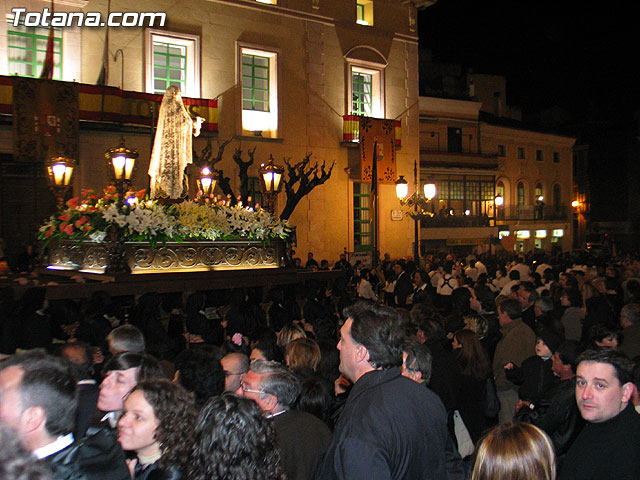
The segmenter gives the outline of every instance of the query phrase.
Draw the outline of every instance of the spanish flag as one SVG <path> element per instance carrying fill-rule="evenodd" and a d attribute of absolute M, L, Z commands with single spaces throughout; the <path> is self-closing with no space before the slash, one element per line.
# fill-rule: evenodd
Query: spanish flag
<path fill-rule="evenodd" d="M 46 54 L 44 62 L 42 71 L 40 77 L 42 79 L 47 79 L 51 80 L 53 78 L 54 64 L 54 28 L 55 27 L 51 26 L 47 43 Z M 54 14 L 54 0 L 51 0 L 51 13 Z"/>

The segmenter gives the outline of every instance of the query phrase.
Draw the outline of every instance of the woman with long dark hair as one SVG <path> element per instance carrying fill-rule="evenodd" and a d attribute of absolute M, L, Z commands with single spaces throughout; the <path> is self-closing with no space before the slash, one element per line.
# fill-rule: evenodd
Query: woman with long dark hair
<path fill-rule="evenodd" d="M 254 401 L 227 392 L 220 396 L 212 398 L 203 408 L 198 419 L 196 430 L 196 445 L 189 466 L 189 480 L 284 480 L 285 476 L 275 444 L 275 432 L 271 423 Z"/>
<path fill-rule="evenodd" d="M 147 380 L 138 383 L 128 396 L 124 404 L 124 413 L 118 423 L 118 440 L 123 449 L 135 452 L 136 458 L 129 465 L 134 480 L 176 480 L 181 478 L 185 465 L 193 451 L 195 414 L 192 400 L 184 389 L 166 380 Z"/>
<path fill-rule="evenodd" d="M 458 405 L 458 409 L 474 443 L 479 439 L 486 426 L 485 412 L 486 396 L 486 382 L 491 373 L 490 363 L 487 355 L 475 332 L 467 329 L 461 329 L 454 333 L 452 345 L 461 374 L 460 391 Z"/>

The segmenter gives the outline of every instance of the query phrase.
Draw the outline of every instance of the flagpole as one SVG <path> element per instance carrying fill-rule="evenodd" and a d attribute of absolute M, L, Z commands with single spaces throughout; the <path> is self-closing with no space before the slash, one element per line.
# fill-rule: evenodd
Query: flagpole
<path fill-rule="evenodd" d="M 42 79 L 53 79 L 54 69 L 54 38 L 55 34 L 53 25 L 51 25 L 47 42 L 47 45 L 45 57 L 40 77 Z M 54 10 L 54 0 L 51 0 L 51 13 L 53 16 Z"/>
<path fill-rule="evenodd" d="M 378 223 L 378 175 L 377 168 L 378 146 L 377 140 L 374 140 L 373 151 L 372 181 L 371 188 L 372 215 L 373 231 L 373 245 L 372 264 L 375 268 L 378 263 Z"/>

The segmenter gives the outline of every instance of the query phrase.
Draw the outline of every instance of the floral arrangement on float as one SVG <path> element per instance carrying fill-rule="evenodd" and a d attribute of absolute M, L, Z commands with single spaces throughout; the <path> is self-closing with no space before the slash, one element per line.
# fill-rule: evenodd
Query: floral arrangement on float
<path fill-rule="evenodd" d="M 66 202 L 66 208 L 53 215 L 40 227 L 38 237 L 45 246 L 53 241 L 100 242 L 108 241 L 115 232 L 120 242 L 148 242 L 153 246 L 170 242 L 243 239 L 267 241 L 274 239 L 287 239 L 293 229 L 286 222 L 275 219 L 269 212 L 260 208 L 244 207 L 240 204 L 231 206 L 228 200 L 215 199 L 205 204 L 191 201 L 170 205 L 162 205 L 146 196 L 146 190 L 130 191 L 124 194 L 126 201 L 122 201 L 115 187 L 109 186 L 99 196 L 92 190 L 82 190 L 81 195 Z"/>

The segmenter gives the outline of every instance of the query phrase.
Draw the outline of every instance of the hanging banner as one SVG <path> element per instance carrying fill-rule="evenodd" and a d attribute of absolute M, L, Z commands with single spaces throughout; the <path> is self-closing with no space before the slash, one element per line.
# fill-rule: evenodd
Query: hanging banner
<path fill-rule="evenodd" d="M 14 77 L 12 91 L 14 140 L 13 145 L 13 157 L 15 161 L 24 162 L 42 162 L 49 158 L 63 154 L 73 159 L 78 159 L 79 118 L 78 113 L 78 84 L 74 83 L 22 77 Z"/>
<path fill-rule="evenodd" d="M 395 120 L 377 119 L 366 117 L 360 117 L 359 140 L 360 138 L 360 164 L 361 168 L 360 177 L 363 182 L 371 181 L 373 168 L 374 150 L 374 144 L 376 147 L 376 156 L 377 163 L 376 167 L 377 173 L 378 183 L 393 184 L 396 180 L 395 137 Z"/>
<path fill-rule="evenodd" d="M 111 122 L 126 125 L 150 127 L 155 114 L 156 118 L 163 96 L 162 94 L 150 94 L 142 92 L 127 91 L 114 87 L 62 82 L 54 81 L 54 84 L 64 84 L 75 85 L 77 89 L 77 96 L 76 107 L 81 121 Z M 193 118 L 200 116 L 205 119 L 200 128 L 204 132 L 218 132 L 218 100 L 183 97 L 183 102 L 189 113 Z M 14 76 L 0 76 L 0 114 L 10 114 L 14 113 L 13 91 L 15 82 L 25 78 Z"/>

